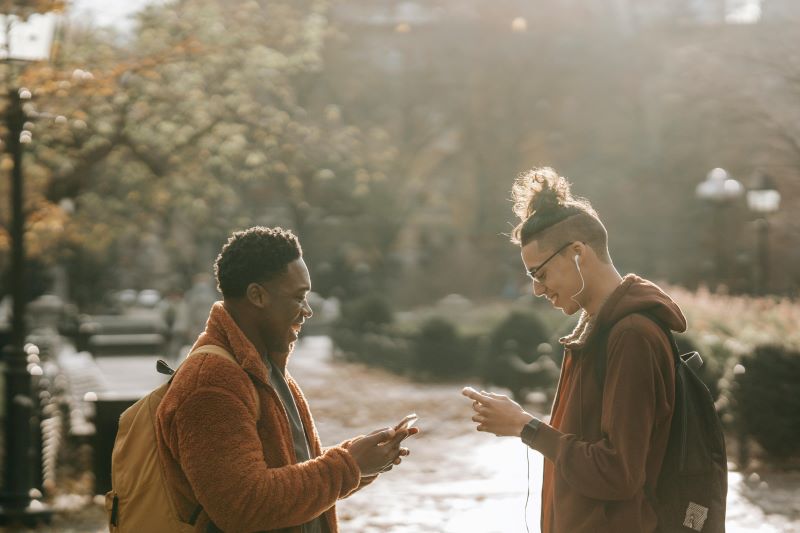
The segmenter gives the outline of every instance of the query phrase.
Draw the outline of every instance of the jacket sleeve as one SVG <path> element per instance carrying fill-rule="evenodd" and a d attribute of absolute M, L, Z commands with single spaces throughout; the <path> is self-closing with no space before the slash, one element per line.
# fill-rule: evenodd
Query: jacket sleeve
<path fill-rule="evenodd" d="M 644 485 L 647 459 L 651 438 L 659 410 L 665 411 L 660 403 L 668 401 L 665 394 L 664 376 L 658 362 L 664 349 L 662 343 L 629 326 L 620 332 L 609 341 L 606 376 L 604 385 L 601 423 L 602 439 L 596 442 L 580 441 L 576 435 L 563 433 L 549 425 L 542 424 L 533 445 L 553 462 L 557 473 L 564 478 L 572 489 L 589 498 L 608 500 L 624 500 L 633 497 Z"/>
<path fill-rule="evenodd" d="M 175 414 L 174 423 L 179 463 L 198 501 L 213 522 L 224 531 L 254 531 L 279 529 L 299 525 L 318 516 L 333 506 L 337 500 L 353 491 L 360 483 L 360 469 L 350 453 L 342 447 L 329 448 L 320 456 L 300 464 L 271 468 L 265 462 L 253 412 L 233 391 L 222 387 L 205 387 L 197 390 L 185 399 Z"/>
<path fill-rule="evenodd" d="M 342 497 L 343 499 L 348 497 L 357 492 L 376 481 L 381 474 L 375 474 L 365 477 L 361 477 L 359 482 L 357 486 L 351 491 L 343 496 Z M 356 439 L 349 439 L 337 445 L 337 447 L 340 447 L 348 451 L 350 444 Z M 323 448 L 323 453 L 326 452 L 329 448 Z"/>
<path fill-rule="evenodd" d="M 341 499 L 347 498 L 360 491 L 371 484 L 376 481 L 380 474 L 360 478 L 358 485 L 350 491 L 342 495 Z"/>

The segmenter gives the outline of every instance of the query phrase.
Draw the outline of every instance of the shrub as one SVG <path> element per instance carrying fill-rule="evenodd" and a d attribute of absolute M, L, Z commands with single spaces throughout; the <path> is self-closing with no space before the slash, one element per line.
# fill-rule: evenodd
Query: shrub
<path fill-rule="evenodd" d="M 468 339 L 461 338 L 455 326 L 445 319 L 435 317 L 424 323 L 414 341 L 415 368 L 424 375 L 440 378 L 465 376 L 470 373 L 473 367 L 474 359 L 474 342 Z"/>
<path fill-rule="evenodd" d="M 724 339 L 712 334 L 707 334 L 692 338 L 692 342 L 685 349 L 679 344 L 682 353 L 689 351 L 696 350 L 700 353 L 703 360 L 703 365 L 697 373 L 707 386 L 715 402 L 719 399 L 723 389 L 728 388 L 728 381 L 724 374 L 730 370 L 745 349 L 742 345 L 733 339 Z"/>
<path fill-rule="evenodd" d="M 744 431 L 754 438 L 766 452 L 775 458 L 782 459 L 798 454 L 797 444 L 800 440 L 800 397 L 797 393 L 797 385 L 800 381 L 800 352 L 776 345 L 758 345 L 751 354 L 743 357 L 735 373 L 732 388 L 735 412 Z"/>
<path fill-rule="evenodd" d="M 336 349 L 335 354 L 346 360 L 359 360 L 360 336 L 351 330 L 343 327 L 334 327 L 331 333 L 331 338 Z"/>
<path fill-rule="evenodd" d="M 552 347 L 547 343 L 548 337 L 544 324 L 535 314 L 528 312 L 514 311 L 494 329 L 490 336 L 483 364 L 483 377 L 489 383 L 509 388 L 516 400 L 522 400 L 527 392 L 536 389 L 552 389 L 557 381 L 558 368 L 552 357 Z"/>
<path fill-rule="evenodd" d="M 377 295 L 369 295 L 344 305 L 341 315 L 332 328 L 331 337 L 338 352 L 345 360 L 360 361 L 370 364 L 376 364 L 394 369 L 407 365 L 407 361 L 394 361 L 398 358 L 398 351 L 402 350 L 397 341 L 389 331 L 390 327 L 394 320 L 394 313 L 388 301 Z"/>
<path fill-rule="evenodd" d="M 337 322 L 336 327 L 342 327 L 356 331 L 375 331 L 394 323 L 394 312 L 388 300 L 376 294 L 371 294 L 344 304 L 341 317 Z"/>
<path fill-rule="evenodd" d="M 490 333 L 489 347 L 490 353 L 499 354 L 511 350 L 525 362 L 532 362 L 538 357 L 537 346 L 549 339 L 544 325 L 537 315 L 529 312 L 513 311 Z"/>
<path fill-rule="evenodd" d="M 413 359 L 408 340 L 401 336 L 397 335 L 367 332 L 360 337 L 360 343 L 358 350 L 359 360 L 371 365 L 376 365 L 401 374 L 413 372 Z"/>

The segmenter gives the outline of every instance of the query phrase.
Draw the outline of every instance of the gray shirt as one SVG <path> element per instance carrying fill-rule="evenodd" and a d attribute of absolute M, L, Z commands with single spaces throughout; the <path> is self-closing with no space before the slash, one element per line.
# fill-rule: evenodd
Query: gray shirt
<path fill-rule="evenodd" d="M 268 369 L 270 383 L 278 395 L 288 416 L 291 429 L 296 457 L 298 464 L 312 459 L 310 447 L 296 403 L 284 375 L 279 368 L 264 356 L 264 362 Z M 300 526 L 303 533 L 322 533 L 323 529 L 322 524 L 323 517 L 320 516 Z"/>

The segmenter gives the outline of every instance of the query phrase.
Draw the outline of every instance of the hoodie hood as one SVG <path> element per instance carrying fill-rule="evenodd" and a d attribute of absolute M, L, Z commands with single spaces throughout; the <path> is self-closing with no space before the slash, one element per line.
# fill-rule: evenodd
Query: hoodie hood
<path fill-rule="evenodd" d="M 575 329 L 570 335 L 564 337 L 559 341 L 569 349 L 580 349 L 590 340 L 594 331 L 605 331 L 627 315 L 643 312 L 648 312 L 656 317 L 674 332 L 685 332 L 687 324 L 685 317 L 677 304 L 657 285 L 634 274 L 628 274 L 622 280 L 620 284 L 605 302 L 595 318 L 591 317 L 584 311 Z"/>

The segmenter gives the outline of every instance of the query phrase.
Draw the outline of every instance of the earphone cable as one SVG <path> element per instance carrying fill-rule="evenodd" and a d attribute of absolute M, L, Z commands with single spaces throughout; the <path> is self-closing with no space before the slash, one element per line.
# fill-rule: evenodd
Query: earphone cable
<path fill-rule="evenodd" d="M 574 260 L 577 270 L 581 280 L 582 285 L 579 291 L 569 298 L 580 306 L 580 302 L 576 298 L 583 292 L 586 287 L 584 278 L 579 265 L 579 256 L 575 254 Z"/>
<path fill-rule="evenodd" d="M 524 510 L 524 516 L 526 531 L 528 533 L 530 533 L 528 522 L 528 516 L 527 512 L 530 495 L 530 460 L 529 455 L 530 449 L 526 444 L 525 448 L 526 460 L 526 471 L 527 475 L 526 492 L 526 498 Z"/>

